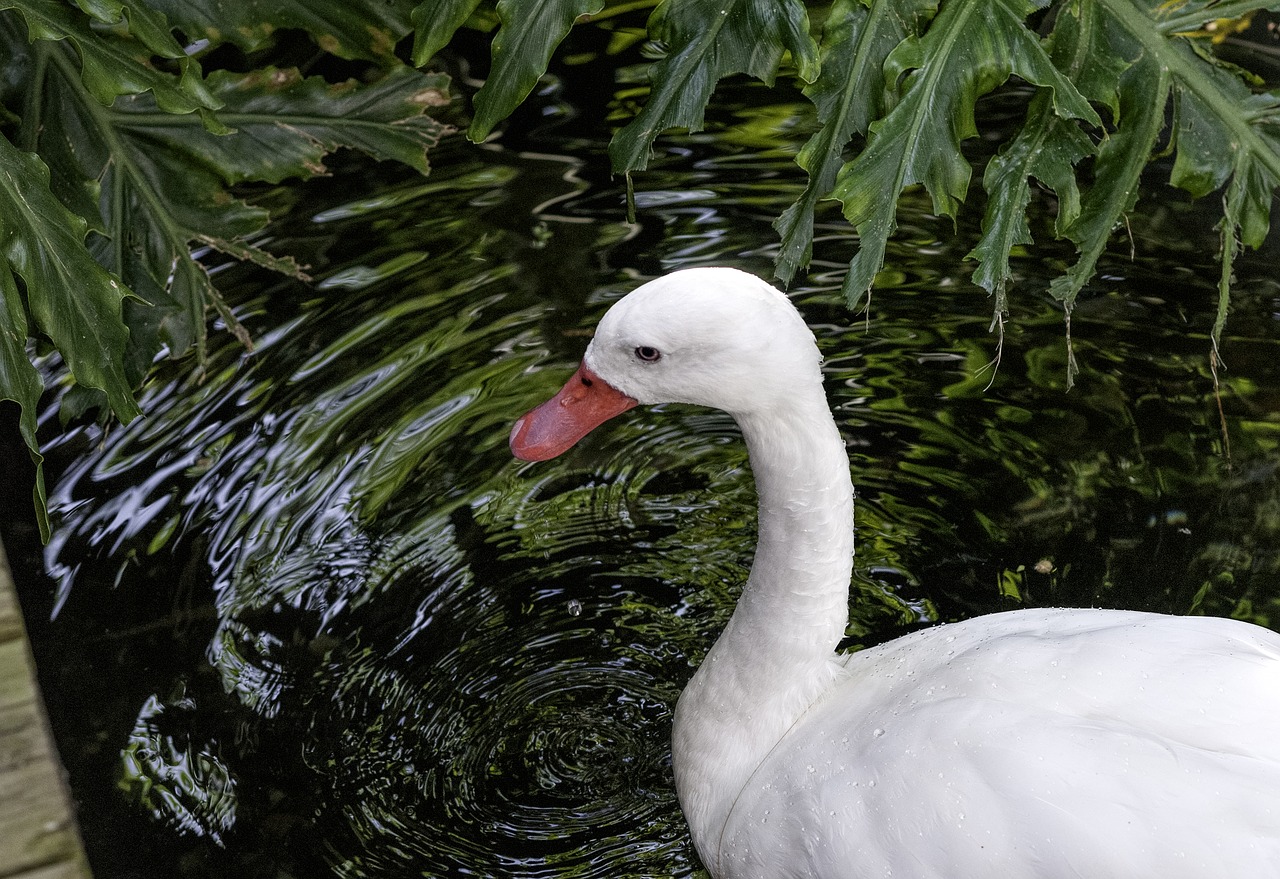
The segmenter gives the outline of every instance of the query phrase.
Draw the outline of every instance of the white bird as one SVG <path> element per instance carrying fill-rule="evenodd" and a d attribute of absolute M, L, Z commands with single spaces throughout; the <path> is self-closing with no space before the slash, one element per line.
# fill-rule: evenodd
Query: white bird
<path fill-rule="evenodd" d="M 759 496 L 759 540 L 754 562 L 732 617 L 679 699 L 673 729 L 674 781 L 700 858 L 715 879 L 857 879 L 892 876 L 898 879 L 1139 879 L 1257 879 L 1280 876 L 1280 634 L 1238 621 L 1099 609 L 1036 609 L 995 614 L 924 630 L 848 656 L 834 652 L 845 633 L 853 548 L 853 496 L 847 454 L 825 399 L 815 338 L 787 298 L 762 280 L 734 269 L 697 267 L 648 282 L 615 304 L 603 318 L 576 374 L 554 398 L 519 419 L 511 434 L 512 450 L 525 461 L 560 455 L 601 422 L 640 403 L 685 402 L 724 409 L 736 419 L 746 442 Z"/>

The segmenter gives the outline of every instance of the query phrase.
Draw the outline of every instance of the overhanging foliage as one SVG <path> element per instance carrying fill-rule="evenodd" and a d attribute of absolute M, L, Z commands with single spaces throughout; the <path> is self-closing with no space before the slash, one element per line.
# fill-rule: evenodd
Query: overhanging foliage
<path fill-rule="evenodd" d="M 323 174 L 325 155 L 344 146 L 427 171 L 426 152 L 448 128 L 429 114 L 450 101 L 446 78 L 422 71 L 462 26 L 492 31 L 492 70 L 476 97 L 469 136 L 478 142 L 491 134 L 537 84 L 556 48 L 576 25 L 628 31 L 651 6 L 647 33 L 661 50 L 644 106 L 613 137 L 614 171 L 628 175 L 646 168 L 655 140 L 668 128 L 699 129 L 718 80 L 742 72 L 771 84 L 779 74 L 798 79 L 816 110 L 816 128 L 797 158 L 809 181 L 796 203 L 779 217 L 778 277 L 789 283 L 811 258 L 815 209 L 825 199 L 837 199 L 860 242 L 843 287 L 849 306 L 857 306 L 874 282 L 896 227 L 896 200 L 907 187 L 924 186 L 939 214 L 956 217 L 969 199 L 975 160 L 964 152 L 978 100 L 1015 77 L 1032 88 L 1020 128 L 985 165 L 983 235 L 971 253 L 974 281 L 993 294 L 996 321 L 1002 321 L 1013 280 L 1010 253 L 1033 243 L 1025 211 L 1040 190 L 1057 200 L 1056 235 L 1074 243 L 1079 257 L 1050 287 L 1067 317 L 1113 235 L 1137 202 L 1152 159 L 1172 154 L 1170 182 L 1196 196 L 1220 194 L 1221 266 L 1215 345 L 1229 306 L 1232 265 L 1241 244 L 1257 248 L 1269 235 L 1271 205 L 1280 177 L 1280 91 L 1216 56 L 1214 38 L 1260 10 L 1280 10 L 1280 0 L 888 0 L 665 0 L 292 0 L 271 4 L 228 0 L 0 0 L 0 355 L 0 398 L 19 403 L 21 432 L 37 460 L 34 411 L 42 386 L 28 355 L 33 336 L 59 349 L 77 383 L 124 421 L 139 414 L 132 392 L 159 351 L 202 353 L 210 309 L 239 329 L 191 247 L 202 246 L 302 277 L 301 268 L 254 245 L 269 216 L 234 193 L 235 185 Z M 287 29 L 309 34 L 318 55 L 363 62 L 371 76 L 335 83 L 275 66 L 279 35 Z M 203 70 L 234 47 L 242 60 L 234 69 Z"/>
<path fill-rule="evenodd" d="M 0 310 L 0 398 L 18 402 L 22 434 L 39 466 L 34 417 L 42 383 L 27 354 L 28 336 L 39 333 L 60 351 L 81 391 L 81 407 L 103 402 L 124 422 L 140 414 L 132 393 L 159 351 L 203 354 L 210 308 L 249 343 L 191 247 L 204 246 L 301 277 L 302 269 L 253 245 L 270 217 L 231 192 L 236 184 L 311 177 L 325 172 L 324 156 L 345 146 L 427 172 L 427 152 L 449 128 L 427 113 L 450 102 L 448 78 L 396 63 L 391 49 L 408 28 L 408 5 L 395 16 L 386 3 L 273 4 L 269 19 L 254 11 L 258 5 L 215 2 L 125 3 L 108 0 L 0 0 L 0 98 L 8 112 L 0 147 Z M 334 54 L 380 62 L 386 73 L 373 81 L 329 82 L 265 63 L 245 73 L 217 70 L 206 76 L 197 58 L 226 36 L 245 50 L 263 49 L 279 27 L 306 27 Z M 209 44 L 180 45 L 172 28 L 176 21 L 190 39 L 208 35 Z M 37 473 L 36 507 L 44 516 L 43 482 Z"/>

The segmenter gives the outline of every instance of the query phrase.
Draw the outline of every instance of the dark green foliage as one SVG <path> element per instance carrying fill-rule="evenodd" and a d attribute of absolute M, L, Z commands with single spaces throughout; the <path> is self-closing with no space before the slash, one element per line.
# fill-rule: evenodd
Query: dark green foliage
<path fill-rule="evenodd" d="M 448 128 L 426 113 L 450 102 L 448 79 L 395 63 L 392 49 L 408 26 L 408 4 L 397 15 L 387 3 L 300 4 L 168 3 L 127 4 L 105 0 L 0 0 L 0 54 L 9 58 L 4 83 L 8 138 L 0 138 L 0 368 L 0 397 L 18 402 L 23 436 L 35 454 L 34 416 L 42 383 L 26 352 L 28 334 L 42 334 L 61 353 L 77 383 L 124 422 L 140 414 L 132 393 L 158 351 L 203 353 L 210 308 L 242 333 L 191 247 L 199 244 L 300 277 L 301 268 L 252 244 L 270 216 L 230 191 L 236 184 L 310 177 L 325 171 L 324 156 L 346 146 L 427 172 L 426 152 Z M 334 84 L 268 65 L 240 74 L 222 70 L 205 75 L 195 57 L 177 42 L 166 13 L 190 36 L 232 41 L 244 50 L 261 49 L 278 27 L 306 27 L 324 48 L 343 57 L 381 60 L 389 66 L 380 78 Z M 37 507 L 43 511 L 42 489 L 37 485 Z"/>

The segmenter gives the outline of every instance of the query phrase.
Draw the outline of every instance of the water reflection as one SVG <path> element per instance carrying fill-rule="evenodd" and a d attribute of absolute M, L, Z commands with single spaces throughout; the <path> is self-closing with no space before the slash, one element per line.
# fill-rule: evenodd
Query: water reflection
<path fill-rule="evenodd" d="M 62 525 L 46 556 L 57 583 L 57 620 L 93 612 L 102 576 L 149 591 L 163 618 L 167 558 L 198 555 L 193 591 L 211 597 L 213 615 L 183 634 L 205 639 L 205 661 L 167 681 L 133 667 L 157 687 L 136 709 L 117 767 L 126 800 L 154 816 L 156 833 L 210 841 L 203 858 L 236 864 L 278 859 L 289 872 L 325 868 L 343 876 L 568 871 L 608 875 L 692 868 L 671 788 L 666 754 L 670 706 L 688 664 L 656 634 L 679 619 L 669 607 L 670 589 L 615 570 L 601 580 L 593 541 L 613 532 L 616 559 L 626 558 L 642 530 L 633 519 L 644 479 L 630 486 L 631 466 L 609 475 L 604 490 L 562 472 L 558 488 L 520 477 L 504 443 L 512 416 L 561 378 L 545 342 L 580 350 L 580 337 L 561 337 L 556 313 L 597 291 L 594 272 L 575 279 L 561 256 L 553 267 L 540 255 L 549 233 L 559 248 L 588 254 L 631 233 L 616 220 L 568 223 L 565 202 L 584 189 L 562 161 L 510 160 L 496 154 L 497 168 L 455 169 L 455 185 L 393 187 L 386 195 L 311 211 L 313 294 L 289 306 L 289 290 L 253 292 L 262 276 L 243 268 L 239 315 L 258 340 L 252 354 L 227 344 L 200 379 L 161 376 L 144 394 L 148 418 L 106 434 L 82 427 L 56 444 L 66 466 L 52 500 Z M 546 214 L 512 210 L 512 193 L 524 190 Z M 581 506 L 550 530 L 547 512 Z"/>
<path fill-rule="evenodd" d="M 176 737 L 164 731 L 170 715 L 196 708 L 191 702 L 179 695 L 166 707 L 155 695 L 146 701 L 121 756 L 122 770 L 121 789 L 174 831 L 204 836 L 222 845 L 223 835 L 234 826 L 236 817 L 235 781 L 219 756 L 180 735 Z"/>
<path fill-rule="evenodd" d="M 799 188 L 789 160 L 797 108 L 783 104 L 771 115 L 713 118 L 711 134 L 678 142 L 646 178 L 641 225 L 621 223 L 622 183 L 608 180 L 600 155 L 575 161 L 540 154 L 537 143 L 442 155 L 430 183 L 356 165 L 340 183 L 306 189 L 272 246 L 310 263 L 312 287 L 229 266 L 219 279 L 257 343 L 251 354 L 226 339 L 202 377 L 163 372 L 145 390 L 146 418 L 104 434 L 91 426 L 68 431 L 50 449 L 58 527 L 46 563 L 57 584 L 49 666 L 99 670 L 65 678 L 51 691 L 68 705 L 93 705 L 88 730 L 62 730 L 63 741 L 99 741 L 68 752 L 99 874 L 404 876 L 686 876 L 698 871 L 673 795 L 668 760 L 670 714 L 680 688 L 727 618 L 754 544 L 754 497 L 744 451 L 727 416 L 673 406 L 627 416 L 554 463 L 514 463 L 505 444 L 511 420 L 560 386 L 605 307 L 645 278 L 682 265 L 726 262 L 768 275 L 774 237 L 768 224 Z M 867 312 L 851 316 L 838 301 L 839 273 L 852 246 L 846 229 L 820 222 L 815 271 L 794 294 L 828 354 L 828 389 L 855 466 L 860 534 L 849 640 L 868 645 L 920 624 L 1023 604 L 1110 605 L 1237 615 L 1269 623 L 1280 599 L 1280 494 L 1276 477 L 1277 289 L 1258 266 L 1241 265 L 1242 297 L 1223 349 L 1231 370 L 1222 404 L 1233 453 L 1228 469 L 1207 355 L 1213 271 L 1179 248 L 1187 273 L 1168 270 L 1169 250 L 1137 264 L 1117 255 L 1076 313 L 1072 334 L 1085 374 L 1068 395 L 1061 315 L 1048 299 L 1021 297 L 994 376 L 989 300 L 966 284 L 962 260 L 977 232 L 928 217 L 924 201 L 907 215 Z M 1135 222 L 1135 235 L 1155 238 L 1182 222 L 1174 212 Z M 1021 263 L 1028 289 L 1044 289 L 1042 267 Z"/>

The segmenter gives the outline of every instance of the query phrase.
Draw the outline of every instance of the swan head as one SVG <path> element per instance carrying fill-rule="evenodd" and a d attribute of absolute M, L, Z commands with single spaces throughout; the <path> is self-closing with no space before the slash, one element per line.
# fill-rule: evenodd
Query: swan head
<path fill-rule="evenodd" d="M 600 322 L 577 372 L 556 396 L 516 421 L 510 440 L 513 453 L 522 460 L 546 460 L 567 450 L 598 424 L 639 404 L 678 402 L 719 408 L 739 417 L 770 409 L 785 409 L 800 388 L 821 387 L 820 356 L 810 329 L 784 294 L 753 275 L 732 268 L 694 268 L 675 272 L 642 285 L 613 305 Z"/>

